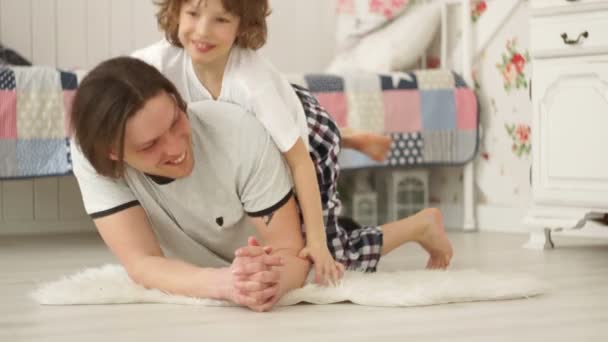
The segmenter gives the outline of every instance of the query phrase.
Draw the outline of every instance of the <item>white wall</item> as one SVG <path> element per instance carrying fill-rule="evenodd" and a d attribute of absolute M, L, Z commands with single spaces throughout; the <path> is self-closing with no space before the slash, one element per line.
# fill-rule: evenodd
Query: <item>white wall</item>
<path fill-rule="evenodd" d="M 161 34 L 157 30 L 154 16 L 155 8 L 151 0 L 0 0 L 0 42 L 15 49 L 36 64 L 54 66 L 67 69 L 92 67 L 104 59 L 121 54 L 127 54 L 137 48 L 145 46 L 161 38 Z M 0 181 L 0 234 L 17 233 L 63 232 L 68 231 L 91 230 L 92 226 L 83 209 L 77 184 L 74 177 L 52 177 L 30 180 Z M 331 58 L 334 49 L 333 30 L 334 25 L 333 0 L 270 0 L 274 12 L 269 19 L 269 42 L 261 51 L 281 70 L 287 72 L 321 71 Z"/>
<path fill-rule="evenodd" d="M 335 0 L 270 0 L 273 11 L 269 19 L 269 40 L 267 46 L 262 49 L 262 53 L 270 59 L 282 72 L 315 72 L 322 71 L 329 63 L 334 53 L 335 45 L 334 37 L 335 27 L 335 15 L 334 6 Z"/>
<path fill-rule="evenodd" d="M 0 0 L 0 39 L 6 45 L 14 48 L 37 64 L 52 65 L 62 68 L 89 68 L 101 61 L 112 56 L 128 53 L 137 48 L 145 46 L 159 39 L 162 35 L 157 31 L 154 15 L 156 9 L 151 0 Z M 282 70 L 288 72 L 320 71 L 329 61 L 334 51 L 334 29 L 335 21 L 333 0 L 309 0 L 305 1 L 271 0 L 272 13 L 269 19 L 269 42 L 261 51 Z"/>

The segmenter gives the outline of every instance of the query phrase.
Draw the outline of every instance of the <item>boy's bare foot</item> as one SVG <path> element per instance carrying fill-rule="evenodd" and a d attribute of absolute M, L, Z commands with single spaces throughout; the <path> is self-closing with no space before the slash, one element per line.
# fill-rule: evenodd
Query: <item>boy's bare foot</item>
<path fill-rule="evenodd" d="M 363 153 L 373 160 L 380 162 L 384 161 L 386 158 L 391 145 L 392 139 L 387 136 L 379 134 L 358 132 L 356 133 L 349 134 L 343 137 L 344 146 L 350 148 L 357 150 Z"/>
<path fill-rule="evenodd" d="M 445 232 L 442 215 L 438 209 L 434 208 L 429 208 L 423 210 L 416 215 L 422 215 L 422 219 L 428 224 L 421 230 L 418 240 L 417 240 L 421 245 L 430 255 L 426 267 L 430 269 L 435 269 L 439 268 L 444 269 L 449 266 L 453 253 L 452 246 Z"/>

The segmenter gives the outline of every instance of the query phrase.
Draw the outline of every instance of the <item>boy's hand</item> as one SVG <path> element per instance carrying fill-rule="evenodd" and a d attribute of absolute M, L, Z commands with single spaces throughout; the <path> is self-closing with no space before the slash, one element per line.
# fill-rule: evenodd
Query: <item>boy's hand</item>
<path fill-rule="evenodd" d="M 344 275 L 344 265 L 335 261 L 326 246 L 316 245 L 308 245 L 299 253 L 298 257 L 311 260 L 314 264 L 315 272 L 315 278 L 314 283 L 322 285 L 337 285 L 339 281 Z"/>

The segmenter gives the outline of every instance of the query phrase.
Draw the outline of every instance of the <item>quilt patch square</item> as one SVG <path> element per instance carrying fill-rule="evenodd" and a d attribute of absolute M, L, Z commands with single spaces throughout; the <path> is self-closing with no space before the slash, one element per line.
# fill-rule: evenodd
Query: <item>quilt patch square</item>
<path fill-rule="evenodd" d="M 372 132 L 382 133 L 385 127 L 384 122 L 384 106 L 382 94 L 378 92 L 374 93 L 360 92 L 348 92 L 347 97 L 349 109 L 349 127 L 356 130 L 364 130 Z"/>
<path fill-rule="evenodd" d="M 60 139 L 36 139 L 18 140 L 16 148 L 16 154 L 18 169 L 19 176 L 48 175 L 52 175 L 65 174 L 69 172 L 71 168 L 66 151 L 66 145 L 65 138 Z"/>
<path fill-rule="evenodd" d="M 432 69 L 428 70 L 420 70 L 415 72 L 418 82 L 418 86 L 420 90 L 441 89 L 450 89 L 454 88 L 455 84 L 454 76 L 452 72 L 447 72 L 441 69 Z"/>
<path fill-rule="evenodd" d="M 478 142 L 477 131 L 426 131 L 422 133 L 422 138 L 425 143 L 423 146 L 423 162 L 428 163 L 448 163 L 453 162 L 464 163 L 474 157 L 478 146 Z"/>
<path fill-rule="evenodd" d="M 457 118 L 457 126 L 459 130 L 476 130 L 478 125 L 478 108 L 476 96 L 472 90 L 465 88 L 458 88 L 454 90 Z"/>
<path fill-rule="evenodd" d="M 344 76 L 345 90 L 348 92 L 377 94 L 381 93 L 381 81 L 377 74 L 367 73 L 358 73 L 354 74 L 349 74 Z"/>
<path fill-rule="evenodd" d="M 452 72 L 453 78 L 454 76 L 455 86 L 458 88 L 468 88 L 468 86 L 462 76 L 454 72 Z"/>
<path fill-rule="evenodd" d="M 16 81 L 14 72 L 10 69 L 5 67 L 0 67 L 0 90 L 14 90 L 16 87 Z"/>
<path fill-rule="evenodd" d="M 64 102 L 62 91 L 57 91 L 35 92 L 20 92 L 20 96 L 17 99 L 17 134 L 20 139 L 36 139 L 65 138 L 65 125 Z"/>
<path fill-rule="evenodd" d="M 343 92 L 345 88 L 344 87 L 344 81 L 342 77 L 330 75 L 309 74 L 304 77 L 308 85 L 308 89 L 313 93 L 318 92 Z"/>
<path fill-rule="evenodd" d="M 17 107 L 16 92 L 13 90 L 0 90 L 0 139 L 17 139 L 17 129 L 16 125 Z"/>
<path fill-rule="evenodd" d="M 348 106 L 346 97 L 344 93 L 336 92 L 323 92 L 321 93 L 314 93 L 314 95 L 317 99 L 321 105 L 331 116 L 336 122 L 339 127 L 345 127 L 349 126 L 348 117 Z"/>
<path fill-rule="evenodd" d="M 478 136 L 476 130 L 470 130 L 466 131 L 459 131 L 455 133 L 455 137 L 454 152 L 455 161 L 464 162 L 470 160 L 475 157 L 478 147 Z"/>
<path fill-rule="evenodd" d="M 17 170 L 17 155 L 16 151 L 17 139 L 8 139 L 6 140 L 0 140 L 0 178 L 5 177 L 9 178 L 11 177 L 15 177 L 18 175 Z"/>
<path fill-rule="evenodd" d="M 391 137 L 393 141 L 387 159 L 388 166 L 400 166 L 415 165 L 423 163 L 424 143 L 422 135 L 418 132 L 413 132 L 411 133 L 392 133 Z"/>
<path fill-rule="evenodd" d="M 423 154 L 424 156 L 423 161 L 426 163 L 448 163 L 456 160 L 457 140 L 456 132 L 451 130 L 436 130 L 434 131 L 424 131 L 421 133 L 424 140 L 426 142 L 423 147 Z"/>
<path fill-rule="evenodd" d="M 385 115 L 385 124 L 384 131 L 389 133 L 398 132 L 414 132 L 422 130 L 421 107 L 421 99 L 418 91 L 414 90 L 392 90 L 383 92 Z"/>
<path fill-rule="evenodd" d="M 405 89 L 418 89 L 418 84 L 416 76 L 414 73 L 395 72 L 388 75 L 380 75 L 381 83 L 381 89 L 384 91 L 388 90 Z"/>
<path fill-rule="evenodd" d="M 453 89 L 448 90 L 427 90 L 421 91 L 421 105 L 423 129 L 425 130 L 453 130 L 457 128 L 456 119 L 456 110 Z"/>
<path fill-rule="evenodd" d="M 43 93 L 51 91 L 54 92 L 62 91 L 60 77 L 60 73 L 57 69 L 41 66 L 33 66 L 31 67 L 14 67 L 13 70 L 15 74 L 16 82 L 16 89 L 21 96 L 21 92 L 28 93 Z"/>
<path fill-rule="evenodd" d="M 76 90 L 78 85 L 77 77 L 76 74 L 70 72 L 60 71 L 60 76 L 62 89 L 65 90 Z"/>
<path fill-rule="evenodd" d="M 64 90 L 63 93 L 64 116 L 64 132 L 68 138 L 72 136 L 71 125 L 71 114 L 74 99 L 76 92 L 75 90 Z"/>

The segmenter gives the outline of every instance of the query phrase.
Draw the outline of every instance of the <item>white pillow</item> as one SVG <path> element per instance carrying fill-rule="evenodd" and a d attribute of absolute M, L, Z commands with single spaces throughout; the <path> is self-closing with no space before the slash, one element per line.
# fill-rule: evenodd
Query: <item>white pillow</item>
<path fill-rule="evenodd" d="M 378 73 L 384 73 L 394 71 L 400 71 L 413 68 L 422 55 L 430 45 L 440 24 L 441 18 L 441 8 L 439 4 L 420 4 L 411 8 L 386 26 L 365 36 L 353 47 L 345 51 L 339 52 L 327 69 L 327 73 L 340 73 L 356 71 L 366 71 Z"/>
<path fill-rule="evenodd" d="M 337 14 L 336 37 L 336 44 L 339 51 L 352 47 L 364 36 L 377 29 L 385 25 L 401 14 L 410 5 L 416 0 L 337 0 L 336 9 Z"/>

